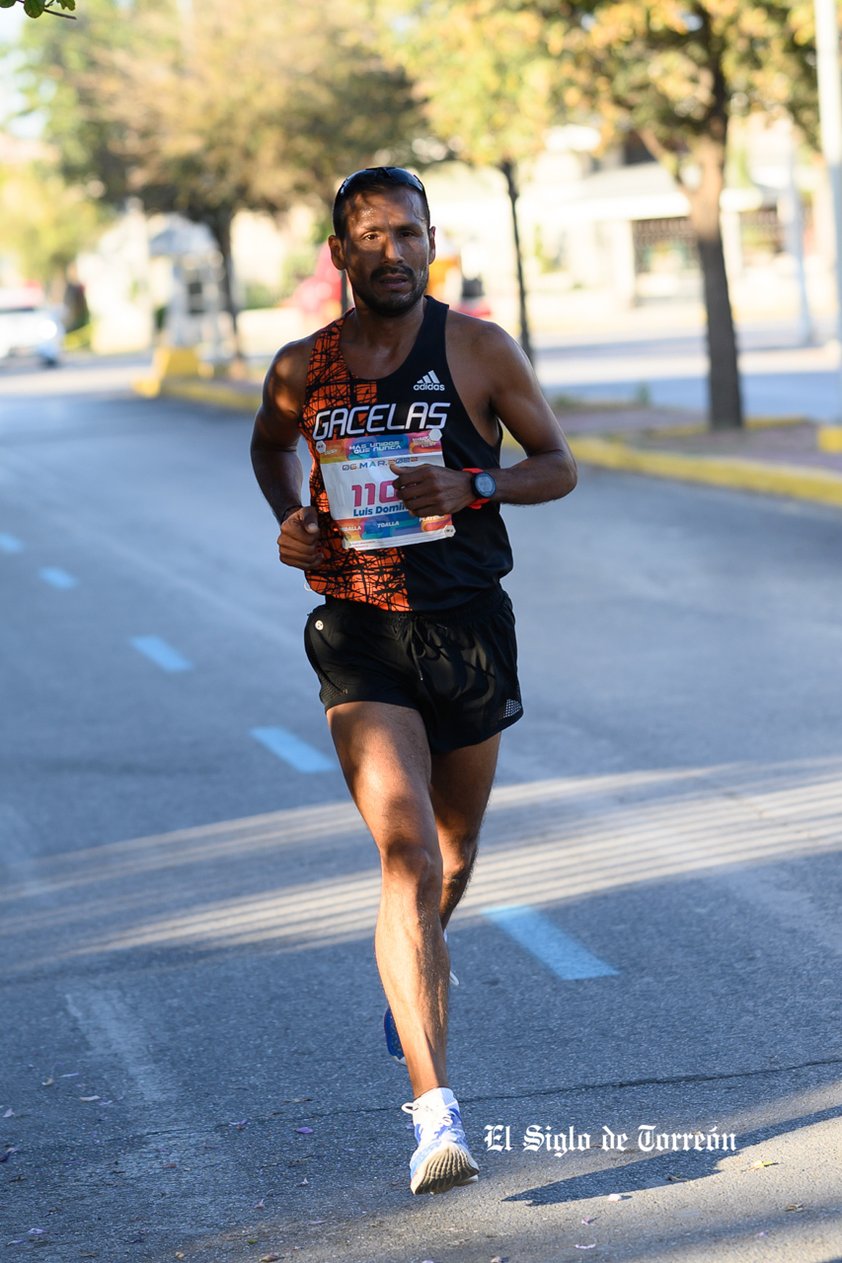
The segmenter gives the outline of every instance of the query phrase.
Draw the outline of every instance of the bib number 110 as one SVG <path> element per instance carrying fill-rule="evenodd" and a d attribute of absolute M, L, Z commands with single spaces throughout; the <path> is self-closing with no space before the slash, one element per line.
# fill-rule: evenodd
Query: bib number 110
<path fill-rule="evenodd" d="M 353 503 L 354 508 L 370 507 L 376 504 L 387 504 L 395 501 L 398 497 L 396 481 L 389 479 L 379 483 L 369 482 L 361 484 L 356 483 L 352 485 Z"/>

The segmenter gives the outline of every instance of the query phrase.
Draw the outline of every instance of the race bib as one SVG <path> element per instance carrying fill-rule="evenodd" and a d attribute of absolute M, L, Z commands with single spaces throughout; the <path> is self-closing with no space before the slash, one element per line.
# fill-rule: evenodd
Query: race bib
<path fill-rule="evenodd" d="M 384 437 L 374 436 L 320 440 L 315 444 L 332 517 L 342 534 L 344 547 L 362 550 L 398 547 L 450 537 L 456 532 L 450 515 L 420 519 L 407 510 L 397 495 L 395 476 L 389 466 L 390 461 L 409 466 L 423 463 L 444 466 L 439 428 Z"/>

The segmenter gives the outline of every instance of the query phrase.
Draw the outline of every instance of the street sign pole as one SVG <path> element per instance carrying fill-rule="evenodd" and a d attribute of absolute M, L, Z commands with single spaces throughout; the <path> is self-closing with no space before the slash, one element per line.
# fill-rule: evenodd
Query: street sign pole
<path fill-rule="evenodd" d="M 836 332 L 838 363 L 838 377 L 837 422 L 842 421 L 842 67 L 840 63 L 839 28 L 836 0 L 814 0 L 815 9 L 818 83 L 822 148 L 826 164 L 831 195 L 834 227 L 836 292 Z"/>

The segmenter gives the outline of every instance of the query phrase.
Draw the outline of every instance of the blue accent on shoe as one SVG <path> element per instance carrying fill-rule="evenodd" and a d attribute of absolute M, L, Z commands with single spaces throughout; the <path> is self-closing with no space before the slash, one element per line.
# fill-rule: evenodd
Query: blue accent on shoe
<path fill-rule="evenodd" d="M 399 1064 L 406 1065 L 406 1061 L 401 1042 L 392 1012 L 390 1007 L 387 1007 L 384 1014 L 383 1024 L 387 1050 L 390 1056 Z"/>

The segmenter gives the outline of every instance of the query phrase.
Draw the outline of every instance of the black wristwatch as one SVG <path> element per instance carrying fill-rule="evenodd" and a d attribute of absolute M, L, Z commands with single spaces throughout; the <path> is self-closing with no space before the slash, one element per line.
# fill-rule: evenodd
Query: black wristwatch
<path fill-rule="evenodd" d="M 493 497 L 497 489 L 496 481 L 490 473 L 480 469 L 466 468 L 462 471 L 472 475 L 471 482 L 476 499 L 466 507 L 473 509 L 480 509 Z"/>

